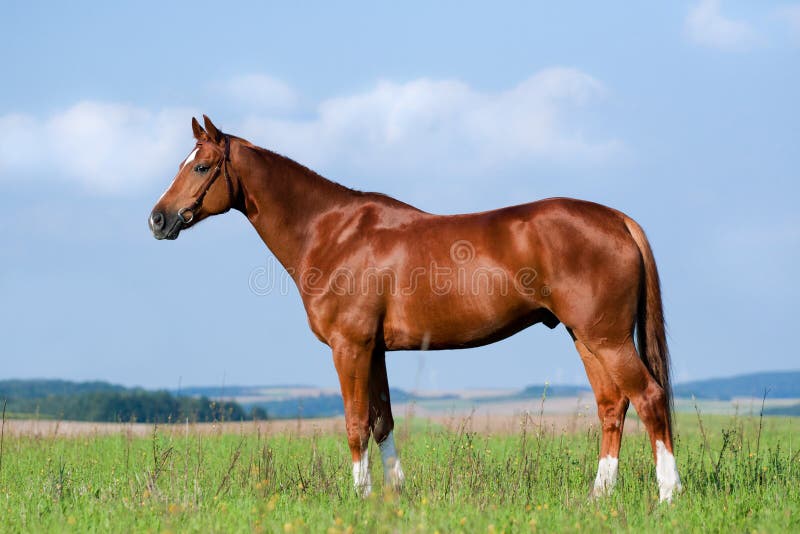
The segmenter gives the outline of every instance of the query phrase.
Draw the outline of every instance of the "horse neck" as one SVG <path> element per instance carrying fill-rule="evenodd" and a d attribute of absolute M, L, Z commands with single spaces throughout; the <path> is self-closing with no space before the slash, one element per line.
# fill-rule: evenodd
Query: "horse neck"
<path fill-rule="evenodd" d="M 356 201 L 353 191 L 326 179 L 292 160 L 266 150 L 242 142 L 236 158 L 231 160 L 240 182 L 240 209 L 252 224 L 263 241 L 286 269 L 297 269 L 313 223 L 322 214 L 338 206 Z"/>

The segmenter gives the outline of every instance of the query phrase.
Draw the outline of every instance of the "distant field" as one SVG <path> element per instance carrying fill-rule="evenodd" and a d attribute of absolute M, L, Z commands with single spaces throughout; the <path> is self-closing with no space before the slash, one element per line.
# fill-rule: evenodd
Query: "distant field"
<path fill-rule="evenodd" d="M 147 531 L 154 532 L 426 532 L 629 531 L 636 532 L 737 531 L 783 532 L 800 530 L 800 418 L 703 416 L 702 430 L 696 416 L 682 415 L 678 417 L 678 461 L 686 491 L 673 505 L 659 505 L 649 445 L 633 419 L 623 447 L 619 490 L 610 498 L 592 502 L 586 498 L 595 473 L 598 435 L 591 424 L 568 427 L 569 418 L 506 419 L 508 431 L 496 432 L 479 426 L 480 421 L 453 417 L 433 422 L 419 418 L 399 421 L 397 437 L 409 482 L 401 496 L 380 489 L 367 501 L 358 500 L 351 488 L 349 455 L 339 420 L 333 419 L 278 428 L 247 424 L 173 426 L 155 429 L 150 425 L 86 426 L 81 433 L 67 431 L 71 423 L 62 423 L 57 432 L 23 432 L 6 422 L 0 469 L 0 504 L 4 531 L 105 532 Z M 381 473 L 376 449 L 370 448 L 375 481 Z"/>
<path fill-rule="evenodd" d="M 526 411 L 539 412 L 542 396 L 548 398 L 543 411 L 552 414 L 594 413 L 594 397 L 588 385 L 538 384 L 519 389 L 475 389 L 436 391 L 408 391 L 393 389 L 391 394 L 396 413 L 403 413 L 410 408 L 420 415 L 435 416 L 446 414 L 467 415 L 471 413 L 512 415 Z M 674 389 L 676 410 L 693 413 L 699 407 L 703 413 L 730 414 L 759 414 L 766 393 L 765 413 L 775 415 L 800 416 L 800 371 L 765 372 L 675 384 Z M 338 390 L 300 386 L 229 386 L 225 388 L 215 387 L 186 388 L 183 393 L 205 395 L 214 399 L 236 401 L 247 408 L 257 406 L 265 410 L 268 415 L 275 418 L 317 417 L 343 414 L 343 406 Z"/>
<path fill-rule="evenodd" d="M 343 416 L 343 402 L 338 388 L 322 388 L 306 385 L 184 387 L 173 391 L 154 391 L 101 382 L 77 382 L 47 379 L 0 379 L 0 401 L 7 405 L 7 418 L 118 422 L 202 422 L 277 419 L 319 418 Z M 412 413 L 428 417 L 461 416 L 473 415 L 477 417 L 512 416 L 527 412 L 551 415 L 595 415 L 594 396 L 587 385 L 551 384 L 545 383 L 519 388 L 493 388 L 429 391 L 390 389 L 395 414 L 402 416 Z M 800 417 L 800 370 L 760 373 L 675 384 L 676 410 L 693 413 L 698 407 L 705 414 L 760 414 L 765 393 L 764 414 Z"/>

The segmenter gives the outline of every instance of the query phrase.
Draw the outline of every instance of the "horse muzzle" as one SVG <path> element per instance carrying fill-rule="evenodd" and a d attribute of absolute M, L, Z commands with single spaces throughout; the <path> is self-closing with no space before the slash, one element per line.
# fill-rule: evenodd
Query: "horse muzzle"
<path fill-rule="evenodd" d="M 184 220 L 180 215 L 176 214 L 172 216 L 168 216 L 161 212 L 154 210 L 150 215 L 148 222 L 149 226 L 156 240 L 164 240 L 162 239 L 172 240 L 176 239 L 184 225 Z"/>

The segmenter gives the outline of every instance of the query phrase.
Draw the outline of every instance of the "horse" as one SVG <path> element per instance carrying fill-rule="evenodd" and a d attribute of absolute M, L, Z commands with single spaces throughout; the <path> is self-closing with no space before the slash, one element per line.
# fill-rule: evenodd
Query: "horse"
<path fill-rule="evenodd" d="M 670 366 L 658 272 L 649 241 L 639 224 L 620 211 L 595 203 L 569 198 L 551 198 L 486 212 L 445 216 L 428 213 L 387 195 L 354 190 L 327 179 L 288 158 L 221 131 L 204 115 L 204 128 L 192 117 L 192 129 L 196 144 L 181 164 L 171 185 L 154 206 L 148 221 L 154 238 L 171 240 L 206 218 L 234 209 L 243 213 L 299 289 L 312 332 L 330 348 L 341 387 L 354 487 L 364 497 L 372 490 L 367 451 L 371 435 L 380 449 L 386 486 L 399 490 L 405 478 L 393 435 L 394 425 L 385 359 L 386 351 L 459 349 L 493 343 L 539 322 L 551 329 L 562 323 L 578 351 L 594 393 L 602 432 L 597 474 L 589 496 L 607 496 L 616 484 L 622 432 L 630 402 L 649 433 L 661 501 L 670 501 L 682 488 L 673 452 Z"/>

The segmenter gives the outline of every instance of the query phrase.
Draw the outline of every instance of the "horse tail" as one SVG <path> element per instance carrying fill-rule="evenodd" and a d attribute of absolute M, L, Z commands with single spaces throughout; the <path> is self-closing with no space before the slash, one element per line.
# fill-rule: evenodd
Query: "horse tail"
<path fill-rule="evenodd" d="M 641 226 L 632 219 L 625 215 L 624 220 L 628 230 L 638 247 L 641 255 L 643 266 L 643 277 L 639 294 L 636 328 L 637 346 L 640 357 L 656 381 L 663 389 L 668 410 L 667 421 L 671 435 L 673 404 L 670 371 L 670 359 L 666 336 L 659 276 L 655 260 L 648 240 Z"/>

